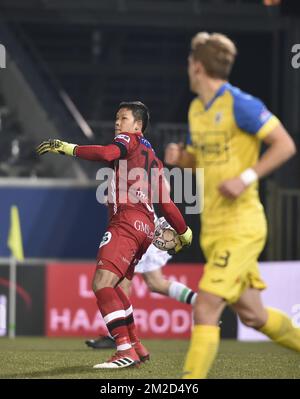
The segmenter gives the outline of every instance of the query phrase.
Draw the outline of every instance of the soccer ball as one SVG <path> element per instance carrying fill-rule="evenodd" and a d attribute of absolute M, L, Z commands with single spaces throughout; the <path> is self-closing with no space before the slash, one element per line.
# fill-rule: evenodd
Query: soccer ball
<path fill-rule="evenodd" d="M 153 242 L 154 246 L 161 250 L 166 251 L 168 251 L 174 249 L 179 242 L 180 244 L 180 241 L 178 235 L 174 229 L 168 224 L 164 218 L 159 218 L 158 221 L 155 231 L 154 236 Z"/>

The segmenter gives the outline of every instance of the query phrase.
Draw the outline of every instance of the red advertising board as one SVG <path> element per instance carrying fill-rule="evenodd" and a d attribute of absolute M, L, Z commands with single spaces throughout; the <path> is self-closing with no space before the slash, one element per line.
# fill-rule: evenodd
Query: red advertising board
<path fill-rule="evenodd" d="M 95 268 L 93 263 L 52 263 L 47 265 L 46 282 L 46 336 L 96 336 L 100 333 L 106 333 L 106 327 L 96 305 L 96 300 L 91 287 L 91 283 Z M 131 300 L 134 308 L 134 316 L 141 338 L 189 338 L 192 319 L 190 306 L 178 302 L 171 298 L 149 292 L 146 284 L 140 274 L 136 274 L 133 279 Z M 163 268 L 164 275 L 169 279 L 175 280 L 185 284 L 194 290 L 197 290 L 197 286 L 203 270 L 202 266 L 198 264 L 169 264 Z"/>

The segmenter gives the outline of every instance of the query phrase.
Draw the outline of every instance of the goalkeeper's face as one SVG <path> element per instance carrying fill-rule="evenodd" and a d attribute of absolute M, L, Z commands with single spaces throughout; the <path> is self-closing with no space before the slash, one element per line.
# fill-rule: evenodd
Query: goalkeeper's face
<path fill-rule="evenodd" d="M 142 121 L 135 120 L 132 111 L 126 108 L 120 108 L 116 115 L 115 124 L 115 136 L 116 136 L 121 133 L 134 133 L 141 132 L 142 126 Z"/>

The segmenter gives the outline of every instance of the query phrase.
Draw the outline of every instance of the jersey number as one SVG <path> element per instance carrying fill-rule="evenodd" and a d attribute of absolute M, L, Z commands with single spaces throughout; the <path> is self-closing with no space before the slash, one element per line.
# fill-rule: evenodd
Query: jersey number
<path fill-rule="evenodd" d="M 151 161 L 150 168 L 149 167 L 149 155 L 148 151 L 142 150 L 141 153 L 144 158 L 145 156 L 144 168 L 148 175 L 152 168 L 158 167 L 158 164 L 156 160 L 155 159 Z"/>
<path fill-rule="evenodd" d="M 229 261 L 230 255 L 231 255 L 230 251 L 226 250 L 224 252 L 220 253 L 216 253 L 214 257 L 214 261 L 213 265 L 218 267 L 222 267 L 222 268 L 227 266 Z"/>

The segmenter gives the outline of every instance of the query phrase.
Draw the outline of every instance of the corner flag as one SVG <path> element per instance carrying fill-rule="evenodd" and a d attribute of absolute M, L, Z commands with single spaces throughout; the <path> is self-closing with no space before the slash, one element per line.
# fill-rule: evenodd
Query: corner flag
<path fill-rule="evenodd" d="M 11 251 L 11 253 L 16 259 L 16 260 L 20 261 L 24 260 L 24 256 L 22 240 L 22 234 L 20 226 L 19 214 L 17 206 L 15 206 L 15 205 L 11 207 L 10 212 L 10 229 L 8 237 L 7 244 Z"/>

